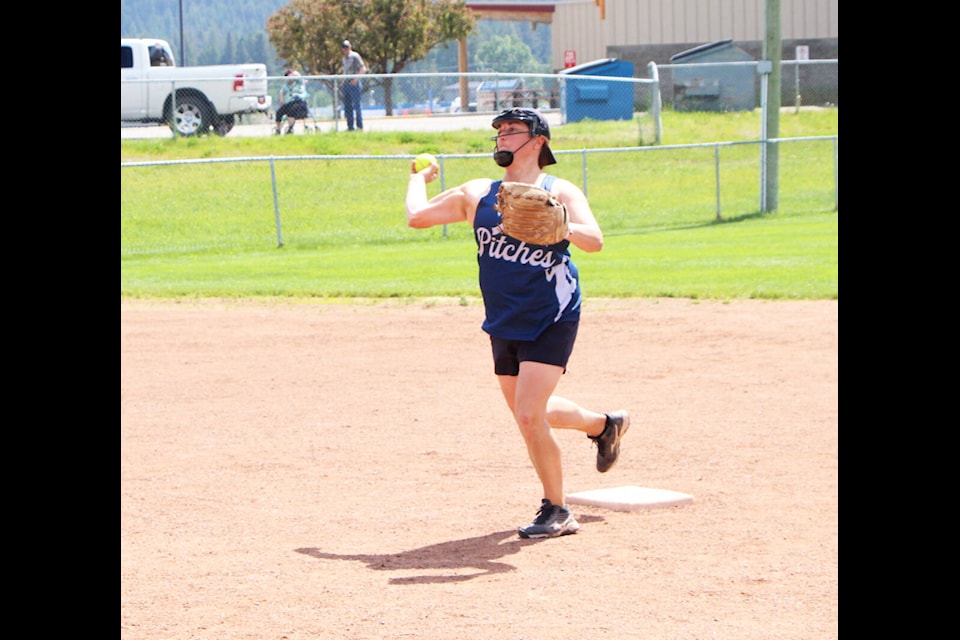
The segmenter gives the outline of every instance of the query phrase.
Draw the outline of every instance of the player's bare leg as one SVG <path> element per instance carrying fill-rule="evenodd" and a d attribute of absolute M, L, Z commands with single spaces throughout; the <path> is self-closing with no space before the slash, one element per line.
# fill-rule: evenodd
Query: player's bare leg
<path fill-rule="evenodd" d="M 552 427 L 558 429 L 571 429 L 578 430 L 590 436 L 598 436 L 603 433 L 606 423 L 606 414 L 589 410 L 566 398 L 559 396 L 553 395 L 548 399 L 547 410 L 547 420 Z"/>
<path fill-rule="evenodd" d="M 561 451 L 546 416 L 549 399 L 563 372 L 563 367 L 526 361 L 521 363 L 518 376 L 498 376 L 501 388 L 527 446 L 528 454 L 543 487 L 543 497 L 540 508 L 533 522 L 518 529 L 518 534 L 524 538 L 547 538 L 576 533 L 580 526 L 573 514 L 565 505 L 563 482 Z"/>
<path fill-rule="evenodd" d="M 544 497 L 556 505 L 564 505 L 561 451 L 546 418 L 548 401 L 563 372 L 562 367 L 527 361 L 520 363 L 519 376 L 498 376 L 503 395 L 514 416 L 517 425 L 526 444 L 529 456 L 543 487 Z"/>

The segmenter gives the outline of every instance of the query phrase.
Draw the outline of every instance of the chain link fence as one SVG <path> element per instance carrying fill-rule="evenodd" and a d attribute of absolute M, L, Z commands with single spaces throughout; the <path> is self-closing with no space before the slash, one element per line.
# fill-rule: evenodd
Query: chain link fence
<path fill-rule="evenodd" d="M 718 62 L 658 65 L 650 62 L 643 77 L 603 74 L 629 71 L 612 63 L 591 68 L 592 75 L 556 74 L 458 73 L 370 74 L 362 77 L 361 101 L 366 130 L 389 129 L 380 123 L 408 117 L 430 117 L 437 121 L 471 115 L 492 114 L 511 107 L 532 107 L 553 115 L 552 121 L 562 123 L 586 120 L 638 120 L 641 144 L 659 144 L 661 109 L 684 111 L 724 111 L 751 110 L 762 107 L 762 61 Z M 828 107 L 838 106 L 838 60 L 782 61 L 781 66 L 781 107 L 819 106 Z M 346 130 L 342 90 L 348 76 L 303 76 L 308 92 L 309 118 L 294 124 L 293 132 L 297 134 Z M 258 134 L 271 135 L 286 77 L 270 77 L 267 88 L 274 102 L 270 112 L 237 115 L 235 125 L 261 125 Z M 122 130 L 133 123 L 122 123 Z"/>
<path fill-rule="evenodd" d="M 762 106 L 762 61 L 720 62 L 655 65 L 662 104 L 677 111 L 728 111 L 751 110 Z M 781 107 L 793 107 L 798 109 L 802 106 L 838 107 L 838 60 L 815 60 L 805 61 L 791 60 L 781 62 Z"/>
<path fill-rule="evenodd" d="M 577 76 L 558 74 L 451 73 L 420 73 L 416 74 L 369 74 L 362 77 L 361 103 L 365 129 L 376 130 L 377 124 L 365 126 L 386 119 L 412 117 L 454 118 L 472 115 L 492 115 L 502 110 L 516 107 L 533 108 L 558 115 L 553 120 L 561 123 L 581 121 L 588 118 L 631 120 L 638 117 L 643 138 L 648 145 L 657 142 L 656 81 L 648 78 L 593 76 Z M 308 83 L 310 118 L 294 128 L 295 133 L 346 130 L 342 91 L 348 76 L 304 76 Z M 270 89 L 274 105 L 279 107 L 279 93 L 285 79 L 271 78 Z M 262 116 L 269 120 L 273 115 Z"/>
<path fill-rule="evenodd" d="M 329 246 L 385 246 L 397 243 L 424 242 L 443 236 L 467 241 L 473 232 L 466 224 L 414 232 L 407 227 L 402 205 L 413 156 L 321 156 L 317 155 L 121 163 L 121 258 L 139 256 L 287 246 L 312 250 Z M 754 216 L 760 211 L 762 161 L 760 140 L 703 144 L 647 146 L 618 149 L 554 150 L 559 162 L 548 171 L 582 187 L 607 236 L 634 234 Z M 779 211 L 790 214 L 838 211 L 838 136 L 779 139 Z M 488 152 L 475 154 L 437 154 L 442 172 L 437 184 L 429 184 L 428 195 L 479 176 L 495 177 L 499 171 Z"/>
<path fill-rule="evenodd" d="M 649 66 L 650 78 L 506 74 L 419 74 L 364 77 L 364 115 L 368 130 L 385 130 L 387 123 L 400 123 L 394 130 L 438 131 L 453 128 L 489 128 L 492 114 L 513 106 L 535 107 L 544 111 L 551 126 L 595 117 L 604 110 L 628 109 L 640 132 L 636 147 L 617 149 L 554 150 L 561 162 L 550 171 L 579 185 L 589 196 L 607 234 L 624 234 L 754 215 L 761 210 L 763 161 L 759 118 L 756 140 L 694 145 L 658 145 L 661 109 L 731 111 L 730 98 L 761 101 L 762 85 L 758 62 L 744 65 L 749 73 L 729 80 L 717 71 L 729 64 L 698 64 Z M 393 176 L 395 185 L 404 185 L 412 156 L 312 156 L 132 163 L 121 164 L 121 256 L 274 244 L 315 247 L 346 242 L 412 242 L 396 193 L 369 189 L 369 175 Z M 779 210 L 793 212 L 838 210 L 838 136 L 779 140 Z M 833 107 L 838 105 L 838 65 L 835 61 L 783 62 L 781 108 Z M 339 94 L 344 76 L 308 77 L 310 119 L 297 123 L 296 134 L 344 130 Z M 442 167 L 438 190 L 492 172 L 490 154 L 438 155 Z M 125 216 L 162 220 L 183 219 L 182 224 L 172 224 L 167 246 L 157 247 L 134 235 L 137 225 L 124 225 Z M 213 224 L 205 230 L 205 218 L 194 213 L 207 206 L 241 212 L 230 225 Z M 255 135 L 271 135 L 274 114 L 252 114 L 237 120 Z M 636 176 L 663 171 L 677 180 L 663 183 L 659 192 Z M 222 193 L 206 186 L 224 184 L 246 185 L 230 193 L 238 201 L 224 204 Z M 341 215 L 354 209 L 357 194 L 364 193 L 364 216 Z M 274 105 L 285 78 L 270 79 Z M 324 205 L 317 207 L 317 184 L 324 184 Z M 153 130 L 173 136 L 168 127 L 154 125 Z M 415 241 L 426 241 L 433 234 L 417 234 Z M 451 229 L 452 234 L 468 234 L 470 229 Z M 184 178 L 184 165 L 189 163 L 189 180 Z"/>

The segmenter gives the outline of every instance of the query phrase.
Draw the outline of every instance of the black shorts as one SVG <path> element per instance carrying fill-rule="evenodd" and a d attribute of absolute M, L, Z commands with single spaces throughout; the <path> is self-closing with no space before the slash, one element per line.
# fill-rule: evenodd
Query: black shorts
<path fill-rule="evenodd" d="M 563 367 L 565 373 L 567 363 L 572 352 L 579 326 L 579 321 L 570 321 L 550 325 L 535 341 L 507 340 L 490 336 L 493 355 L 495 375 L 518 376 L 520 362 L 531 361 L 549 364 Z"/>

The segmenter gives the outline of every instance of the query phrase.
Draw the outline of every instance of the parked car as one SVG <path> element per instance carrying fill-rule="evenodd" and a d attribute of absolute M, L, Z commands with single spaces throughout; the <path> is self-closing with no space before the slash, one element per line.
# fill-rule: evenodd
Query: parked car
<path fill-rule="evenodd" d="M 273 100 L 267 93 L 268 83 L 266 65 L 259 63 L 178 67 L 169 44 L 161 39 L 127 39 L 121 38 L 121 122 L 136 122 L 168 124 L 176 135 L 193 136 L 211 132 L 224 136 L 233 128 L 237 114 L 268 112 Z"/>

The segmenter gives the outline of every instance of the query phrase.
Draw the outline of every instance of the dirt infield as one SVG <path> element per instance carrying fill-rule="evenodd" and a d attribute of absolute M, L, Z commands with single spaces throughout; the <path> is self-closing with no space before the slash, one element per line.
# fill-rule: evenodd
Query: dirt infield
<path fill-rule="evenodd" d="M 587 300 L 576 350 L 558 392 L 597 410 L 631 409 L 634 418 L 617 467 L 602 476 L 594 470 L 595 447 L 580 433 L 560 431 L 568 492 L 631 485 L 692 493 L 694 504 L 632 513 L 575 505 L 579 534 L 541 541 L 518 539 L 515 528 L 533 518 L 541 496 L 537 480 L 495 382 L 479 302 L 431 301 L 338 304 L 259 301 L 121 302 L 121 640 L 257 640 L 370 639 L 513 640 L 623 638 L 662 640 L 817 640 L 838 638 L 838 301 L 793 301 Z"/>

